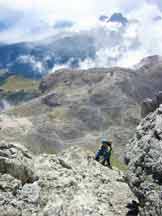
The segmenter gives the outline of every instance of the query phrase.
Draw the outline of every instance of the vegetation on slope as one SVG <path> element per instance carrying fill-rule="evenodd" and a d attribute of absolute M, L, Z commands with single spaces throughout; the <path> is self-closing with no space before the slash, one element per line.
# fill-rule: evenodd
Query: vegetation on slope
<path fill-rule="evenodd" d="M 39 81 L 32 80 L 18 76 L 10 76 L 9 78 L 8 76 L 8 80 L 7 78 L 4 83 L 1 85 L 1 89 L 3 89 L 5 91 L 18 91 L 22 90 L 27 91 L 33 91 L 38 89 Z"/>
<path fill-rule="evenodd" d="M 9 73 L 3 70 L 0 70 L 0 97 L 1 101 L 5 100 L 8 103 L 12 105 L 16 105 L 22 103 L 22 102 L 30 100 L 40 95 L 40 93 L 38 89 L 39 84 L 39 80 L 33 80 L 22 77 L 23 76 L 12 75 Z M 2 108 L 3 110 L 3 107 Z"/>

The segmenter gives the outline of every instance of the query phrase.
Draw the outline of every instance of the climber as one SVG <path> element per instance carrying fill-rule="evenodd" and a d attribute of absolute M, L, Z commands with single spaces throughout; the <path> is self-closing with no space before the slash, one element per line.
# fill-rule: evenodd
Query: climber
<path fill-rule="evenodd" d="M 126 207 L 128 208 L 128 211 L 126 216 L 138 216 L 139 214 L 139 205 L 140 207 L 139 203 L 138 203 L 134 200 L 130 203 L 128 203 Z"/>
<path fill-rule="evenodd" d="M 101 163 L 105 166 L 106 165 L 111 168 L 112 168 L 110 161 L 112 149 L 112 142 L 105 139 L 104 138 L 101 142 L 101 144 L 102 144 L 100 148 L 97 152 L 95 157 L 95 161 L 96 160 L 100 162 L 100 158 L 102 157 L 103 159 Z"/>

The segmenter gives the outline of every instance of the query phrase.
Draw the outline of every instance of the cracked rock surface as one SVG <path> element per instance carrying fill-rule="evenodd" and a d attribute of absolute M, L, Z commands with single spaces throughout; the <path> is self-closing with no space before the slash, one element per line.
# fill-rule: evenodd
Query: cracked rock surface
<path fill-rule="evenodd" d="M 148 115 L 141 123 L 137 128 L 136 133 L 134 137 L 130 142 L 127 147 L 127 152 L 125 157 L 128 167 L 127 179 L 130 187 L 138 199 L 141 205 L 140 211 L 142 216 L 162 216 L 162 106 L 160 106 L 155 112 Z"/>
<path fill-rule="evenodd" d="M 81 216 L 104 216 L 117 216 L 115 215 L 125 216 L 127 212 L 126 204 L 133 200 L 134 196 L 125 182 L 122 173 L 116 170 L 111 170 L 94 161 L 92 154 L 82 149 L 75 147 L 69 149 L 56 155 L 50 155 L 44 154 L 36 156 L 30 154 L 27 149 L 18 144 L 9 144 L 4 142 L 0 142 L 0 216 Z"/>

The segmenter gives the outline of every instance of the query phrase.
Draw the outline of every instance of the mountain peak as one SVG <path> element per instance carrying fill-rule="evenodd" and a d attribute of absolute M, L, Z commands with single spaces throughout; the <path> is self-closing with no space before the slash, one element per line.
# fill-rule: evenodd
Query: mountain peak
<path fill-rule="evenodd" d="M 151 55 L 153 56 L 148 56 L 142 59 L 135 67 L 137 68 L 141 68 L 147 66 L 147 67 L 150 66 L 157 64 L 162 64 L 162 56 L 156 55 Z"/>
<path fill-rule="evenodd" d="M 112 22 L 121 23 L 122 25 L 126 25 L 128 23 L 128 19 L 121 14 L 123 13 L 116 13 L 112 14 L 113 15 L 109 18 L 108 22 Z"/>
<path fill-rule="evenodd" d="M 102 22 L 106 22 L 108 20 L 108 16 L 104 15 L 101 15 L 99 18 L 100 21 Z"/>

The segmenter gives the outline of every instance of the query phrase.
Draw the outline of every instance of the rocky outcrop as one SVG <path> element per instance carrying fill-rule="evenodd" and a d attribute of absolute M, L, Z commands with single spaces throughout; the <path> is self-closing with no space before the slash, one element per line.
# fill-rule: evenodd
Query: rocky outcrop
<path fill-rule="evenodd" d="M 42 99 L 42 103 L 43 103 L 50 107 L 56 107 L 61 105 L 60 97 L 55 93 L 53 93 L 48 95 Z"/>
<path fill-rule="evenodd" d="M 104 77 L 107 73 L 107 69 L 100 68 L 96 68 L 96 69 L 83 70 L 61 69 L 55 72 L 56 73 L 49 74 L 43 78 L 41 82 L 40 83 L 39 90 L 43 92 L 46 92 L 52 89 L 55 89 L 61 86 L 66 86 L 70 88 L 71 87 L 75 85 L 77 87 L 79 87 L 87 85 L 91 86 L 98 83 L 104 79 Z"/>
<path fill-rule="evenodd" d="M 29 211 L 34 211 L 33 209 L 36 205 L 39 187 L 35 182 L 39 179 L 34 173 L 34 166 L 33 159 L 32 155 L 28 151 L 28 150 L 23 147 L 19 144 L 13 143 L 7 143 L 4 141 L 0 143 L 0 216 L 10 216 L 31 215 Z"/>
<path fill-rule="evenodd" d="M 29 216 L 83 216 L 87 215 L 100 216 L 106 215 L 113 216 L 125 216 L 127 212 L 127 205 L 134 197 L 128 186 L 125 182 L 122 173 L 118 171 L 114 171 L 102 166 L 93 159 L 93 155 L 80 148 L 71 148 L 57 155 L 45 155 L 33 156 L 23 147 L 17 144 L 8 144 L 4 142 L 0 144 L 0 216 L 20 216 L 22 215 Z"/>
<path fill-rule="evenodd" d="M 153 56 L 149 56 L 142 59 L 136 66 L 136 68 L 147 69 L 158 66 L 159 65 L 161 65 L 162 61 L 162 57 L 158 55 L 151 55 Z"/>
<path fill-rule="evenodd" d="M 143 118 L 149 114 L 150 112 L 154 112 L 156 109 L 157 108 L 157 104 L 155 100 L 148 98 L 147 98 L 142 102 L 141 109 L 141 115 Z"/>
<path fill-rule="evenodd" d="M 140 211 L 142 216 L 162 216 L 162 193 L 161 195 L 162 187 L 162 128 L 162 106 L 160 106 L 154 113 L 150 113 L 141 123 L 137 128 L 136 133 L 134 137 L 130 142 L 127 147 L 127 151 L 125 159 L 128 165 L 127 179 L 130 187 L 139 200 L 141 207 Z"/>
<path fill-rule="evenodd" d="M 17 144 L 6 144 L 5 142 L 1 142 L 0 145 L 0 173 L 3 174 L 8 174 L 13 177 L 17 179 L 21 180 L 22 183 L 31 182 L 33 182 L 35 178 L 34 175 L 34 173 L 32 169 L 33 165 L 32 161 L 32 157 L 26 149 L 21 146 Z"/>
<path fill-rule="evenodd" d="M 154 112 L 160 105 L 161 103 L 162 105 L 162 91 L 159 91 L 154 97 L 153 99 L 149 98 L 145 99 L 142 103 L 141 110 L 141 116 L 144 117 L 150 113 L 150 112 Z"/>

